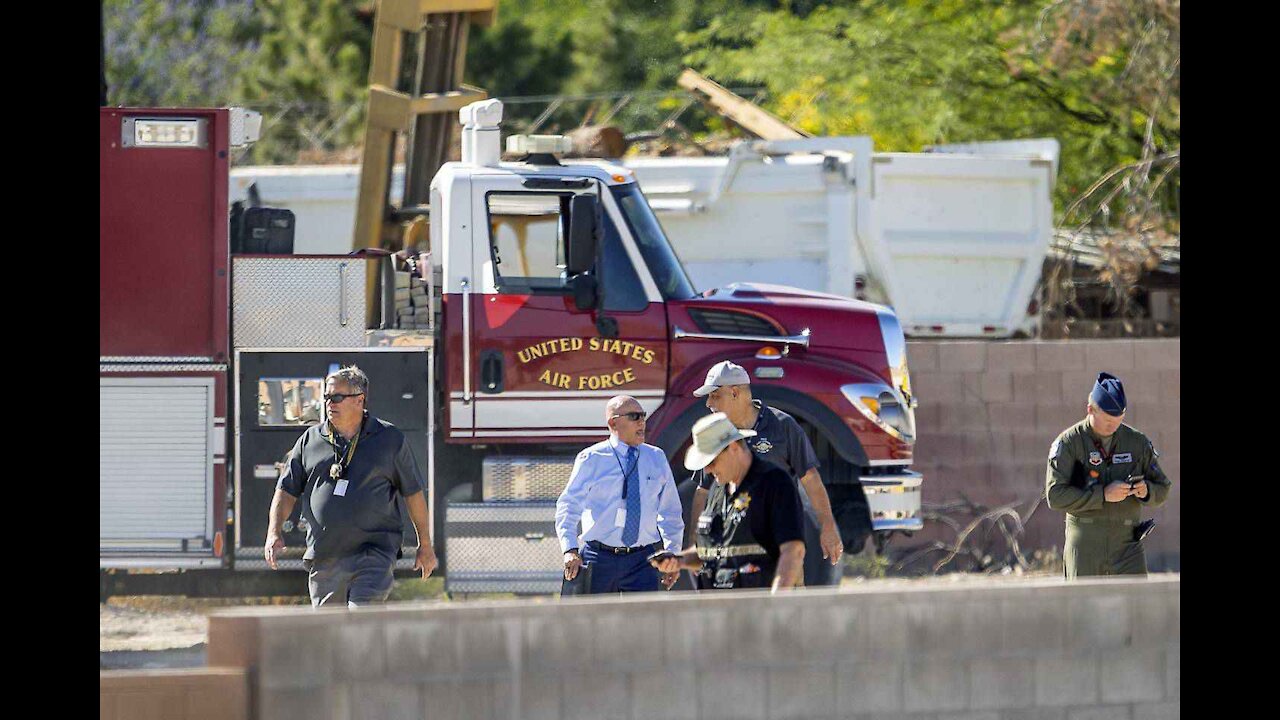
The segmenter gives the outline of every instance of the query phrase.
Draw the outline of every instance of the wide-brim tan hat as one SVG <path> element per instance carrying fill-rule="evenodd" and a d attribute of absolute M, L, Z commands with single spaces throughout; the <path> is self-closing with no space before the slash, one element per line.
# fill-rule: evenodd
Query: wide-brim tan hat
<path fill-rule="evenodd" d="M 718 454 L 735 441 L 757 435 L 756 431 L 737 428 L 724 413 L 714 413 L 698 420 L 692 430 L 693 443 L 686 453 L 684 462 L 686 469 L 693 471 L 700 470 L 713 461 Z"/>

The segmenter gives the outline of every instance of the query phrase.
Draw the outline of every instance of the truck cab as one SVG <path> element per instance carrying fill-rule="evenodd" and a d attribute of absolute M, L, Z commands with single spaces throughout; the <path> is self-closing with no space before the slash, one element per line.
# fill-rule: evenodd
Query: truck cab
<path fill-rule="evenodd" d="M 816 443 L 825 481 L 861 485 L 868 502 L 869 525 L 881 543 L 890 532 L 920 530 L 919 493 L 921 477 L 909 469 L 915 437 L 914 408 L 902 330 L 891 308 L 844 297 L 769 284 L 736 284 L 700 291 L 693 286 L 631 170 L 599 161 L 559 161 L 555 153 L 568 147 L 554 136 L 508 138 L 508 153 L 522 158 L 501 163 L 498 142 L 501 102 L 492 99 L 463 109 L 463 160 L 443 165 L 431 185 L 433 254 L 437 247 L 442 279 L 441 362 L 446 444 L 482 448 L 480 488 L 463 486 L 468 473 L 437 479 L 437 489 L 452 500 L 448 513 L 502 523 L 503 513 L 526 519 L 540 502 L 547 518 L 579 449 L 604 437 L 604 401 L 617 394 L 633 395 L 650 415 L 647 438 L 666 452 L 678 479 L 688 476 L 681 462 L 694 422 L 709 411 L 693 393 L 714 363 L 731 359 L 751 372 L 753 396 L 796 417 Z M 471 590 L 496 590 L 481 572 Z M 456 557 L 449 585 L 461 588 Z M 459 520 L 452 539 L 476 520 Z M 526 538 L 554 544 L 553 535 Z"/>

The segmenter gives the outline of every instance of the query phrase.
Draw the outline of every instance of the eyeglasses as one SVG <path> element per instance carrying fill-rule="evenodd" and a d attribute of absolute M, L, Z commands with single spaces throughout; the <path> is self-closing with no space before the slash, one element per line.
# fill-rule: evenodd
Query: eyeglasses
<path fill-rule="evenodd" d="M 637 422 L 646 418 L 648 413 L 641 411 L 637 412 L 631 412 L 612 415 L 611 418 L 625 418 L 633 422 Z"/>
<path fill-rule="evenodd" d="M 326 403 L 340 404 L 348 398 L 364 395 L 364 393 L 352 393 L 348 394 L 338 393 L 328 394 L 323 395 L 323 398 Z"/>

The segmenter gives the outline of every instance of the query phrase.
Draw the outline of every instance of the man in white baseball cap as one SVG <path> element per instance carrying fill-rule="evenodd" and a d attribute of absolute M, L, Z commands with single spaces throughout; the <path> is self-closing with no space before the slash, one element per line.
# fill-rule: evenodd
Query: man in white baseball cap
<path fill-rule="evenodd" d="M 755 438 L 747 443 L 756 456 L 783 467 L 799 486 L 803 512 L 806 553 L 804 580 L 806 586 L 838 585 L 842 574 L 833 568 L 840 562 L 844 547 L 828 493 L 819 471 L 820 464 L 810 440 L 793 416 L 753 398 L 747 369 L 727 360 L 716 364 L 708 371 L 703 385 L 692 393 L 697 397 L 705 397 L 708 410 L 724 413 L 735 426 L 754 431 Z M 693 495 L 691 519 L 698 517 L 707 502 L 710 485 L 703 472 L 694 476 L 698 486 Z"/>
<path fill-rule="evenodd" d="M 757 435 L 755 431 L 736 427 L 724 413 L 716 413 L 697 420 L 692 431 L 693 443 L 685 455 L 686 469 L 703 470 L 716 480 L 706 507 L 697 519 L 696 545 L 679 554 L 679 566 L 697 573 L 698 589 L 771 588 L 774 592 L 802 584 L 804 545 L 800 502 L 795 484 L 786 471 L 775 464 L 763 461 L 747 447 L 746 440 Z"/>

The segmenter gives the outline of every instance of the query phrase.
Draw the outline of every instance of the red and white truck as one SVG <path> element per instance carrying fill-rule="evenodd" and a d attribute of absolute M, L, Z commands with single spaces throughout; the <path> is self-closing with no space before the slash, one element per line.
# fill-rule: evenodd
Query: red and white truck
<path fill-rule="evenodd" d="M 580 448 L 604 437 L 603 404 L 612 394 L 629 393 L 650 413 L 648 440 L 664 449 L 677 470 L 694 421 L 708 411 L 692 394 L 712 364 L 729 358 L 749 370 L 755 396 L 796 416 L 815 441 L 825 481 L 860 483 L 877 537 L 920 528 L 920 474 L 911 471 L 915 399 L 910 384 L 903 332 L 891 308 L 844 297 L 758 283 L 699 290 L 692 285 L 630 169 L 599 162 L 559 162 L 562 140 L 552 137 L 508 137 L 507 150 L 525 154 L 521 162 L 500 162 L 501 102 L 491 99 L 462 108 L 463 160 L 444 164 L 430 185 L 430 267 L 410 292 L 437 304 L 424 327 L 394 328 L 406 289 L 385 255 L 238 254 L 229 250 L 228 153 L 232 145 L 252 140 L 256 118 L 243 110 L 101 109 L 100 565 L 118 581 L 129 568 L 184 569 L 203 578 L 266 576 L 262 553 L 269 503 L 284 455 L 307 424 L 319 421 L 318 395 L 324 375 L 339 364 L 357 363 L 371 376 L 370 411 L 403 429 L 424 472 L 441 570 L 451 591 L 555 592 L 561 555 L 553 527 L 554 501 Z M 286 528 L 286 542 L 301 553 L 303 531 L 296 516 Z M 406 569 L 418 541 L 406 521 Z M 366 288 L 374 283 L 379 312 L 367 313 Z"/>

